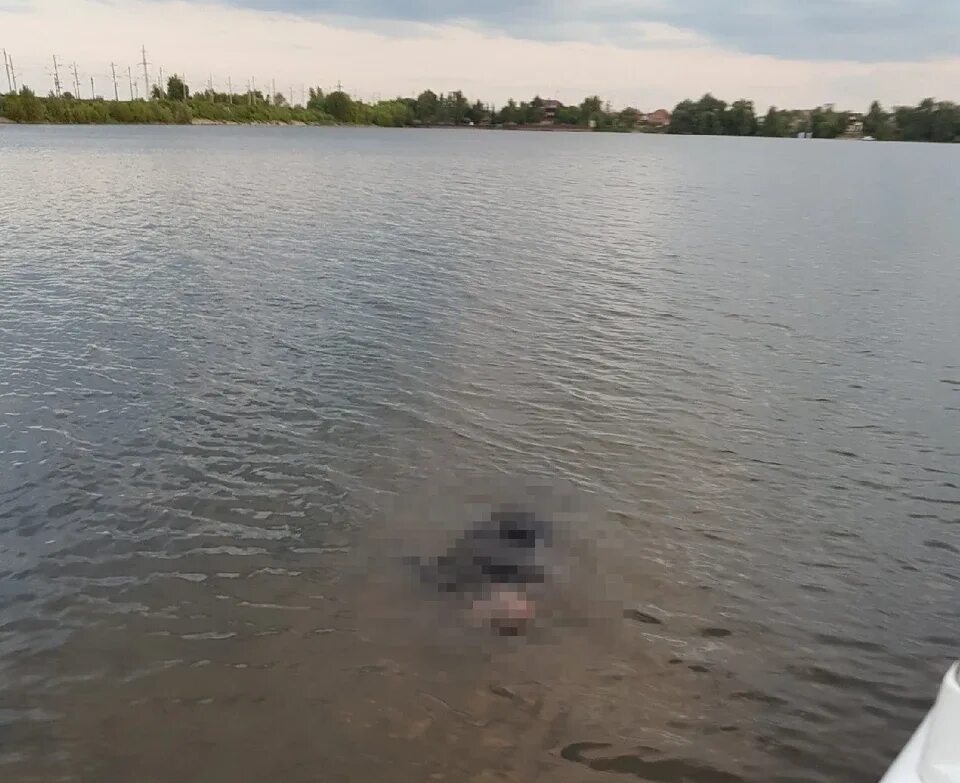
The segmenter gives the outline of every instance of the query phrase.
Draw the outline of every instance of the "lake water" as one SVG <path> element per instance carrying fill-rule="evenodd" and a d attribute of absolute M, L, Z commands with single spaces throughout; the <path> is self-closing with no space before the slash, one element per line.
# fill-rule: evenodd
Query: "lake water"
<path fill-rule="evenodd" d="M 876 781 L 922 717 L 960 643 L 960 263 L 960 150 L 950 147 L 780 140 L 354 129 L 0 127 L 0 776 L 6 781 L 670 781 Z M 600 627 L 556 628 L 546 639 L 481 645 L 419 621 L 401 587 L 381 578 L 371 541 L 414 529 L 427 539 L 457 517 L 458 495 L 497 499 L 501 480 L 579 497 L 579 535 L 594 547 L 589 575 L 567 586 L 594 606 L 620 605 L 630 616 Z M 370 586 L 356 571 L 370 562 Z"/>

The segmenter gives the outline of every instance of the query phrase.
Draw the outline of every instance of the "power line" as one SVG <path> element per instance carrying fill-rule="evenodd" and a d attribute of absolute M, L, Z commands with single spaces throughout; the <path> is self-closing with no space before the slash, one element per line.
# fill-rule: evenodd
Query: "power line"
<path fill-rule="evenodd" d="M 12 85 L 11 70 L 8 62 L 8 58 L 7 54 L 6 49 L 2 49 L 3 54 L 4 64 L 8 86 L 8 90 L 11 92 L 15 91 Z"/>
<path fill-rule="evenodd" d="M 59 74 L 59 66 L 57 60 L 57 56 L 53 54 L 54 77 L 55 91 L 57 98 L 61 97 L 61 84 Z"/>
<path fill-rule="evenodd" d="M 142 46 L 142 64 L 144 76 L 145 90 L 145 96 L 149 98 L 150 93 L 150 89 L 148 67 L 148 63 L 146 57 L 146 53 L 145 46 Z"/>

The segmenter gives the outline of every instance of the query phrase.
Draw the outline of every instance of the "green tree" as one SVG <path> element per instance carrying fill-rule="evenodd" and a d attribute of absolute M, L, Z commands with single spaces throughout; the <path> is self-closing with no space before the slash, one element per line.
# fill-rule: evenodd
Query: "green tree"
<path fill-rule="evenodd" d="M 879 140 L 889 140 L 892 136 L 893 130 L 890 115 L 884 110 L 879 102 L 875 100 L 872 103 L 868 112 L 864 118 L 864 134 Z"/>
<path fill-rule="evenodd" d="M 726 113 L 725 120 L 725 130 L 728 135 L 743 136 L 756 136 L 758 125 L 753 102 L 746 100 L 737 100 Z"/>
<path fill-rule="evenodd" d="M 488 111 L 481 101 L 476 101 L 473 105 L 469 107 L 465 114 L 466 119 L 475 124 L 479 124 L 489 120 L 490 115 Z"/>
<path fill-rule="evenodd" d="M 772 137 L 785 137 L 789 135 L 790 130 L 788 117 L 786 112 L 778 111 L 775 106 L 771 106 L 768 111 L 759 129 L 759 134 L 763 136 Z"/>
<path fill-rule="evenodd" d="M 696 133 L 703 135 L 722 135 L 726 129 L 726 112 L 727 106 L 726 102 L 716 98 L 711 94 L 707 92 L 697 103 L 695 107 L 696 123 Z"/>
<path fill-rule="evenodd" d="M 697 108 L 695 103 L 690 100 L 684 100 L 675 107 L 672 113 L 668 133 L 688 135 L 697 133 Z"/>
<path fill-rule="evenodd" d="M 335 119 L 340 122 L 348 122 L 353 121 L 354 103 L 348 94 L 342 91 L 338 90 L 327 95 L 325 101 L 325 111 Z"/>
<path fill-rule="evenodd" d="M 172 101 L 186 101 L 190 98 L 189 88 L 178 74 L 172 74 L 167 81 L 166 98 Z"/>
<path fill-rule="evenodd" d="M 458 90 L 450 94 L 448 99 L 450 103 L 453 122 L 458 125 L 463 125 L 469 108 L 469 102 L 460 90 Z"/>
<path fill-rule="evenodd" d="M 416 118 L 423 123 L 428 124 L 436 121 L 438 112 L 439 102 L 438 96 L 433 91 L 428 89 L 422 92 L 417 98 Z"/>
<path fill-rule="evenodd" d="M 587 124 L 591 121 L 595 121 L 599 120 L 603 112 L 603 104 L 599 96 L 594 95 L 588 97 L 583 100 L 580 106 L 580 112 L 582 124 Z"/>
<path fill-rule="evenodd" d="M 825 138 L 829 139 L 836 138 L 845 132 L 849 121 L 849 114 L 842 112 L 836 112 L 832 106 L 818 107 L 811 113 L 810 128 L 814 138 Z"/>
<path fill-rule="evenodd" d="M 562 125 L 579 125 L 581 122 L 581 109 L 577 106 L 561 106 L 556 110 L 555 123 Z"/>
<path fill-rule="evenodd" d="M 307 104 L 307 108 L 312 111 L 321 112 L 325 112 L 325 97 L 322 89 L 318 87 L 316 88 L 311 87 L 309 90 L 309 96 Z"/>
<path fill-rule="evenodd" d="M 626 128 L 632 128 L 636 126 L 641 114 L 635 107 L 627 107 L 620 112 L 618 116 L 619 123 Z"/>
<path fill-rule="evenodd" d="M 956 141 L 960 132 L 960 107 L 950 102 L 941 102 L 936 105 L 931 122 L 930 142 L 947 143 Z"/>
<path fill-rule="evenodd" d="M 45 105 L 28 86 L 22 86 L 18 94 L 7 98 L 7 117 L 15 122 L 24 123 L 32 123 L 41 122 L 46 118 Z"/>
<path fill-rule="evenodd" d="M 500 110 L 500 122 L 506 125 L 511 124 L 516 124 L 519 120 L 520 114 L 519 109 L 514 99 L 510 98 L 505 106 Z"/>

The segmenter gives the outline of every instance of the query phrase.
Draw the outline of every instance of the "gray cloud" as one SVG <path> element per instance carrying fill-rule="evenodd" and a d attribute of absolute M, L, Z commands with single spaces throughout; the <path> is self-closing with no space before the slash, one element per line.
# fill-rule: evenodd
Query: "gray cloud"
<path fill-rule="evenodd" d="M 220 0 L 225 4 L 262 10 L 281 11 L 312 16 L 433 23 L 464 21 L 512 36 L 537 40 L 579 40 L 635 45 L 650 44 L 636 23 L 658 22 L 689 29 L 715 43 L 751 53 L 803 59 L 845 59 L 873 62 L 922 59 L 947 55 L 960 55 L 960 2 L 956 0 Z"/>

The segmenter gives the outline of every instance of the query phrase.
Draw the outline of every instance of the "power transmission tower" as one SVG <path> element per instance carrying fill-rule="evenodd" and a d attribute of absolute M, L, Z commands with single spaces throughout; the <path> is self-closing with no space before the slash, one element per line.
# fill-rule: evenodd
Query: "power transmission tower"
<path fill-rule="evenodd" d="M 61 97 L 61 84 L 59 74 L 59 67 L 56 55 L 53 55 L 54 77 L 55 93 L 58 98 Z"/>
<path fill-rule="evenodd" d="M 111 68 L 113 83 L 115 94 L 115 100 L 119 103 L 119 94 L 117 82 L 116 69 L 115 64 L 111 62 Z"/>
<path fill-rule="evenodd" d="M 162 66 L 159 69 L 159 89 L 162 95 L 164 92 L 164 84 L 163 71 Z"/>
<path fill-rule="evenodd" d="M 77 65 L 75 61 L 72 66 L 73 76 L 74 76 L 75 98 L 79 100 L 81 96 L 80 95 L 80 86 L 78 74 Z"/>
<path fill-rule="evenodd" d="M 94 78 L 93 76 L 90 77 L 91 93 L 91 100 L 95 100 L 96 96 Z"/>
<path fill-rule="evenodd" d="M 8 58 L 7 54 L 6 49 L 2 49 L 6 76 L 8 85 L 8 89 L 10 92 L 14 92 L 14 89 L 12 85 L 12 81 L 10 67 L 8 63 Z"/>
<path fill-rule="evenodd" d="M 229 101 L 232 106 L 233 103 L 233 96 L 232 81 L 232 77 L 228 77 L 227 81 L 228 83 L 228 87 Z"/>
<path fill-rule="evenodd" d="M 13 84 L 13 88 L 14 92 L 17 92 L 18 88 L 16 72 L 12 58 L 12 54 L 9 58 L 10 73 L 12 78 Z"/>
<path fill-rule="evenodd" d="M 134 99 L 134 83 L 132 75 L 132 69 L 128 65 L 127 72 L 129 84 L 130 96 L 130 100 L 133 101 Z"/>
<path fill-rule="evenodd" d="M 145 95 L 148 99 L 150 95 L 149 73 L 148 70 L 148 63 L 146 57 L 146 53 L 145 46 L 142 46 L 142 64 L 144 77 L 145 91 Z"/>

